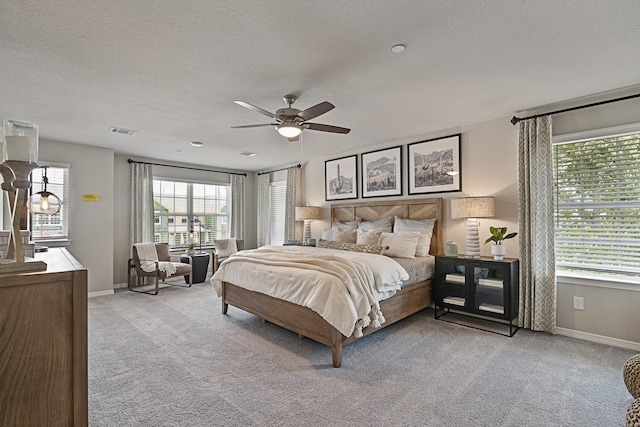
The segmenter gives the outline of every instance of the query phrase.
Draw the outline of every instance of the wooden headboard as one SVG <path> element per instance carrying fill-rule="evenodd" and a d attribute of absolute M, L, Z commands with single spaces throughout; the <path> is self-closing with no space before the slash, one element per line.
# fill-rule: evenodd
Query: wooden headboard
<path fill-rule="evenodd" d="M 335 221 L 350 221 L 356 219 L 364 221 L 371 221 L 387 217 L 392 217 L 392 221 L 395 216 L 411 219 L 419 219 L 436 218 L 431 243 L 430 253 L 433 255 L 442 255 L 444 251 L 443 218 L 443 198 L 431 198 L 427 199 L 418 199 L 364 202 L 342 203 L 331 204 L 331 217 L 332 223 Z"/>

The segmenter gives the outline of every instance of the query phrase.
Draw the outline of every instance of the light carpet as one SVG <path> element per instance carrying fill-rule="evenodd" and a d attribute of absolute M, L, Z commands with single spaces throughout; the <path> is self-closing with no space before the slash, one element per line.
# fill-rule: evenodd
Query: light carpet
<path fill-rule="evenodd" d="M 157 297 L 119 289 L 114 295 L 89 299 L 89 417 L 91 426 L 328 426 L 332 425 L 375 426 L 624 426 L 625 413 L 632 400 L 623 383 L 622 368 L 633 351 L 520 329 L 512 339 L 436 320 L 430 308 L 345 347 L 342 368 L 332 368 L 330 348 L 290 332 L 230 306 L 228 315 L 221 315 L 221 302 L 208 282 L 186 288 L 173 287 L 161 289 Z"/>

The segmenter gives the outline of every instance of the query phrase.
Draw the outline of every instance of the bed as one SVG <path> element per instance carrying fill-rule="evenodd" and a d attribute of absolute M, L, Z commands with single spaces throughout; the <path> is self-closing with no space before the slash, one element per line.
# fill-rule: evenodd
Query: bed
<path fill-rule="evenodd" d="M 245 289 L 246 285 L 242 283 L 218 282 L 221 286 L 222 313 L 227 314 L 229 305 L 253 314 L 267 321 L 294 332 L 301 338 L 306 337 L 331 347 L 333 367 L 339 368 L 342 363 L 342 350 L 344 346 L 407 317 L 429 306 L 432 302 L 432 285 L 431 278 L 401 287 L 393 296 L 378 303 L 386 321 L 379 327 L 365 327 L 358 338 L 353 334 L 347 337 L 312 309 L 252 290 Z M 396 216 L 415 220 L 432 218 L 436 218 L 429 251 L 432 256 L 444 253 L 442 198 L 437 198 L 386 201 L 343 203 L 331 204 L 331 222 L 345 222 L 357 219 L 363 221 L 373 221 L 383 218 Z M 260 281 L 260 277 L 255 277 L 256 283 Z"/>

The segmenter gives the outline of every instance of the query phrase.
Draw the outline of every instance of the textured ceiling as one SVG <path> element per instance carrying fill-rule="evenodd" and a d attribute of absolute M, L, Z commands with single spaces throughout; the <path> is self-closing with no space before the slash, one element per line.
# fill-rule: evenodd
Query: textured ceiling
<path fill-rule="evenodd" d="M 223 168 L 259 170 L 317 156 L 330 157 L 341 152 L 510 115 L 515 111 L 640 84 L 640 2 L 636 0 L 494 0 L 444 1 L 440 0 L 262 1 L 222 0 L 211 1 L 139 0 L 135 1 L 1 0 L 0 9 L 0 119 L 30 120 L 40 125 L 41 138 L 113 148 L 118 153 Z M 294 107 L 303 109 L 326 100 L 337 108 L 311 121 L 352 128 L 351 134 L 343 135 L 305 130 L 301 144 L 289 143 L 272 128 L 230 129 L 236 125 L 270 122 L 268 118 L 232 103 L 238 98 L 272 112 L 285 106 L 282 96 L 290 93 L 300 96 Z M 111 125 L 140 131 L 132 137 L 107 132 Z M 391 53 L 391 45 L 403 42 L 408 48 L 401 54 Z M 239 155 L 243 150 L 259 153 L 252 158 Z M 195 140 L 205 143 L 198 149 L 188 143 Z"/>

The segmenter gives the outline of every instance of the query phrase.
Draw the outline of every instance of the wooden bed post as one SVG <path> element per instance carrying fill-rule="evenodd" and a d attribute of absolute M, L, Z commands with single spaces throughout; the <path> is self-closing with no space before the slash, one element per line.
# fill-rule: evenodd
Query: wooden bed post
<path fill-rule="evenodd" d="M 228 305 L 226 302 L 226 298 L 225 291 L 226 285 L 224 281 L 221 285 L 222 287 L 222 296 L 221 300 L 222 304 L 222 314 L 227 314 L 228 309 Z"/>
<path fill-rule="evenodd" d="M 340 369 L 342 360 L 342 335 L 337 329 L 333 328 L 330 339 L 332 352 L 332 356 L 333 366 Z"/>

